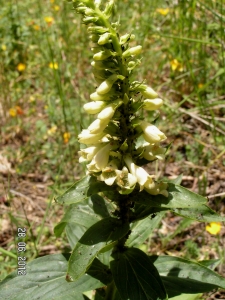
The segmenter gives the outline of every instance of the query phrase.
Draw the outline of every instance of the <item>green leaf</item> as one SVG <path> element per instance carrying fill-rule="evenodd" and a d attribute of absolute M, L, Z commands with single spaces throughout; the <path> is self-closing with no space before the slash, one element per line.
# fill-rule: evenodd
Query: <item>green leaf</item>
<path fill-rule="evenodd" d="M 164 212 L 168 210 L 167 208 L 156 207 L 148 206 L 135 202 L 135 205 L 133 210 L 133 214 L 131 216 L 132 220 L 136 221 L 139 220 L 143 219 L 150 215 L 152 218 L 158 213 L 164 211 Z"/>
<path fill-rule="evenodd" d="M 178 208 L 173 210 L 173 212 L 180 216 L 201 222 L 223 222 L 225 221 L 225 217 L 219 215 L 214 211 L 206 205 L 202 205 L 198 207 L 191 209 L 193 208 L 186 209 L 188 208 Z"/>
<path fill-rule="evenodd" d="M 82 204 L 79 203 L 70 205 L 60 223 L 54 228 L 54 232 L 57 237 L 60 236 L 64 229 L 66 229 L 66 232 L 71 248 L 74 248 L 76 244 L 81 237 L 87 229 L 100 220 L 105 217 L 109 217 L 109 211 L 114 209 L 111 203 L 105 201 L 101 196 L 97 195 L 93 195 L 82 202 Z"/>
<path fill-rule="evenodd" d="M 140 204 L 143 204 L 149 207 L 175 208 L 193 208 L 201 206 L 201 205 L 206 203 L 206 199 L 202 196 L 192 192 L 185 188 L 181 186 L 173 184 L 174 183 L 168 183 L 168 191 L 169 195 L 170 196 L 166 197 L 162 195 L 151 195 L 145 191 L 138 193 L 132 197 L 132 200 L 135 201 Z"/>
<path fill-rule="evenodd" d="M 148 217 L 143 220 L 141 220 L 132 224 L 131 229 L 132 231 L 126 243 L 127 246 L 131 247 L 138 246 L 144 242 L 149 236 L 153 231 L 156 227 L 157 228 L 161 220 L 164 215 L 164 212 L 159 212 L 161 213 L 157 213 L 154 217 L 152 216 Z"/>
<path fill-rule="evenodd" d="M 180 258 L 168 256 L 152 256 L 148 258 L 154 264 L 158 271 L 160 275 L 166 289 L 169 297 L 173 297 L 179 295 L 183 293 L 188 294 L 194 294 L 206 292 L 210 291 L 215 288 L 225 288 L 225 278 L 224 278 L 213 271 L 204 266 L 200 263 L 190 261 Z"/>
<path fill-rule="evenodd" d="M 48 300 L 52 299 L 56 300 L 60 300 L 64 299 L 69 300 L 83 300 L 84 298 L 82 292 L 95 289 L 104 286 L 100 281 L 88 275 L 83 276 L 77 282 L 66 282 L 66 273 L 68 262 L 68 255 L 54 254 L 35 259 L 27 264 L 26 267 L 27 274 L 23 276 L 18 276 L 16 271 L 7 276 L 0 284 L 0 291 L 1 299 L 7 300 L 22 300 L 26 299 L 33 300 Z"/>
<path fill-rule="evenodd" d="M 203 294 L 192 295 L 194 294 L 181 294 L 181 295 L 170 298 L 168 299 L 171 300 L 200 300 L 200 296 Z"/>
<path fill-rule="evenodd" d="M 98 253 L 110 250 L 116 243 L 118 239 L 122 238 L 129 230 L 129 223 L 122 224 L 121 221 L 111 217 L 101 220 L 89 228 L 82 237 L 76 245 L 71 255 L 69 262 L 68 274 L 75 280 L 79 278 L 87 271 L 94 259 L 98 254 Z"/>
<path fill-rule="evenodd" d="M 221 262 L 221 260 L 219 259 L 211 259 L 213 260 L 208 260 L 198 261 L 198 263 L 206 267 L 212 269 L 210 270 L 214 270 Z"/>
<path fill-rule="evenodd" d="M 99 260 L 100 259 L 95 258 L 87 272 L 87 274 L 88 274 L 94 278 L 98 279 L 100 281 L 106 285 L 110 283 L 113 280 L 111 272 L 109 268 Z"/>
<path fill-rule="evenodd" d="M 111 190 L 115 188 L 107 185 L 103 182 L 98 181 L 95 177 L 91 176 L 85 176 L 84 178 L 78 181 L 73 185 L 63 194 L 56 199 L 56 202 L 61 204 L 65 204 L 67 205 L 76 203 L 80 202 L 84 200 L 88 197 L 103 191 Z"/>
<path fill-rule="evenodd" d="M 111 261 L 110 266 L 113 276 L 115 284 L 122 299 L 137 300 L 158 300 L 167 299 L 166 291 L 163 285 L 160 277 L 157 270 L 146 254 L 140 250 L 136 248 L 129 248 L 123 252 L 118 252 L 114 256 L 115 260 Z"/>

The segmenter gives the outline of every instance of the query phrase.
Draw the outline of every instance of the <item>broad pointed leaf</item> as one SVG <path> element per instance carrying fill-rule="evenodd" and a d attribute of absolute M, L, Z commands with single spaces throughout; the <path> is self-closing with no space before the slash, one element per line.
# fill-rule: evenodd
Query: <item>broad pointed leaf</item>
<path fill-rule="evenodd" d="M 157 228 L 161 220 L 164 215 L 164 212 L 159 212 L 154 216 L 145 218 L 144 220 L 141 220 L 132 224 L 131 229 L 132 231 L 126 243 L 127 246 L 131 247 L 138 246 L 144 242 L 149 236 L 153 231 L 156 227 Z"/>
<path fill-rule="evenodd" d="M 110 266 L 113 275 L 114 281 L 120 295 L 123 300 L 162 300 L 167 299 L 166 292 L 160 277 L 157 270 L 154 266 L 153 263 L 149 263 L 150 261 L 148 257 L 145 253 L 138 249 L 134 248 L 129 248 L 123 252 L 118 252 L 116 257 L 115 255 L 115 260 L 111 261 Z"/>
<path fill-rule="evenodd" d="M 210 269 L 204 266 L 200 263 L 197 263 L 183 259 L 175 257 L 167 256 L 152 256 L 148 258 L 154 264 L 158 271 L 161 277 L 169 297 L 173 297 L 179 295 L 183 293 L 188 294 L 194 294 L 206 292 L 210 291 L 215 288 L 219 287 L 225 289 L 225 278 L 219 275 Z"/>
<path fill-rule="evenodd" d="M 189 190 L 179 185 L 176 185 L 172 183 L 168 183 L 168 189 L 169 195 L 170 196 L 166 197 L 162 195 L 151 195 L 145 191 L 139 192 L 141 193 L 136 193 L 132 198 L 133 201 L 137 201 L 137 203 L 143 204 L 150 207 L 174 208 L 193 208 L 201 206 L 201 205 L 206 203 L 206 199 L 202 196 L 192 192 Z"/>
<path fill-rule="evenodd" d="M 71 255 L 69 262 L 68 274 L 75 280 L 81 277 L 88 269 L 96 256 L 101 252 L 107 251 L 114 246 L 118 239 L 122 238 L 129 230 L 129 223 L 123 224 L 121 221 L 111 217 L 109 217 L 99 221 L 88 229 L 76 245 Z"/>
<path fill-rule="evenodd" d="M 51 300 L 49 299 L 60 300 L 64 299 L 71 300 L 84 300 L 82 292 L 95 289 L 104 286 L 100 281 L 88 275 L 83 276 L 77 282 L 66 282 L 66 274 L 68 262 L 68 257 L 61 254 L 54 254 L 35 259 L 27 264 L 26 268 L 27 274 L 23 276 L 18 276 L 16 271 L 7 276 L 0 284 L 0 298 L 6 300 L 22 300 L 26 299 L 33 300 Z"/>
<path fill-rule="evenodd" d="M 183 217 L 187 218 L 201 222 L 223 222 L 225 221 L 225 217 L 219 215 L 214 211 L 206 205 L 202 205 L 196 208 L 182 208 L 174 209 L 173 212 Z"/>
<path fill-rule="evenodd" d="M 89 176 L 85 176 L 84 178 L 78 181 L 73 185 L 62 195 L 57 198 L 56 201 L 58 203 L 67 205 L 80 202 L 84 200 L 88 197 L 97 194 L 97 193 L 105 191 L 115 189 L 112 187 L 107 185 L 103 182 L 98 181 L 95 177 Z"/>
<path fill-rule="evenodd" d="M 98 279 L 99 280 L 106 285 L 110 283 L 113 280 L 111 272 L 108 266 L 104 265 L 99 259 L 95 258 L 87 272 L 87 274 L 88 274 L 94 278 Z"/>

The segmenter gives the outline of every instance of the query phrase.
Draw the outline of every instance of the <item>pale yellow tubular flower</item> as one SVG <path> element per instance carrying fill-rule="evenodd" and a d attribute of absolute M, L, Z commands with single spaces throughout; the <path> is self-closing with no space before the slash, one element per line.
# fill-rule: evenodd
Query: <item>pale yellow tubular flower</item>
<path fill-rule="evenodd" d="M 96 120 L 92 122 L 88 128 L 88 130 L 89 130 L 91 134 L 98 134 L 102 133 L 109 123 L 110 121 L 110 119 L 106 119 L 100 120 L 101 119 L 96 119 Z"/>
<path fill-rule="evenodd" d="M 128 156 L 128 155 L 124 157 L 124 160 L 131 174 L 136 177 L 138 184 L 139 182 L 140 187 L 140 191 L 141 191 L 145 188 L 150 189 L 154 188 L 155 186 L 154 182 L 152 178 L 143 168 L 136 165 L 135 165 L 130 156 Z"/>
<path fill-rule="evenodd" d="M 107 119 L 111 119 L 113 116 L 117 107 L 123 103 L 120 99 L 119 99 L 108 105 L 99 113 L 97 117 L 99 118 L 97 119 L 103 120 Z"/>
<path fill-rule="evenodd" d="M 169 195 L 167 190 L 166 190 L 168 186 L 167 183 L 161 182 L 159 183 L 155 183 L 155 186 L 151 188 L 145 187 L 145 189 L 149 194 L 154 195 L 162 194 L 163 196 L 168 197 L 168 195 Z"/>
<path fill-rule="evenodd" d="M 109 92 L 111 89 L 114 83 L 118 78 L 116 74 L 114 74 L 110 76 L 104 81 L 100 84 L 96 91 L 98 94 L 103 95 Z"/>
<path fill-rule="evenodd" d="M 162 160 L 164 159 L 166 150 L 165 148 L 161 147 L 159 147 L 161 146 L 157 143 L 152 145 L 150 144 L 149 144 L 144 147 L 144 151 L 142 155 L 144 158 L 150 161 L 157 159 Z"/>
<path fill-rule="evenodd" d="M 152 88 L 148 86 L 144 86 L 144 88 L 145 89 L 141 90 L 142 95 L 147 98 L 152 99 L 154 99 L 158 97 L 158 95 Z"/>
<path fill-rule="evenodd" d="M 106 105 L 107 104 L 103 101 L 91 101 L 93 102 L 85 103 L 83 107 L 85 111 L 89 114 L 95 114 L 100 112 Z"/>
<path fill-rule="evenodd" d="M 144 104 L 143 108 L 150 111 L 156 110 L 160 108 L 163 104 L 163 100 L 159 98 L 154 98 L 156 99 L 148 99 L 144 100 Z"/>
<path fill-rule="evenodd" d="M 95 92 L 90 95 L 90 99 L 94 101 L 105 101 L 109 100 L 112 95 L 104 94 L 106 95 L 101 95 L 96 92 Z"/>
<path fill-rule="evenodd" d="M 105 135 L 105 133 L 101 132 L 97 134 L 95 134 L 91 133 L 88 129 L 83 129 L 81 133 L 78 135 L 78 139 L 79 143 L 82 143 L 87 145 L 94 144 L 100 141 Z"/>
<path fill-rule="evenodd" d="M 102 145 L 103 144 L 96 144 L 98 145 L 91 146 L 84 149 L 82 149 L 77 153 L 80 155 L 79 160 L 80 163 L 83 162 L 91 161 L 97 152 L 101 149 Z"/>
<path fill-rule="evenodd" d="M 106 167 L 108 163 L 110 151 L 112 149 L 118 147 L 117 144 L 109 143 L 106 144 L 108 145 L 103 146 L 96 154 L 89 165 L 87 167 L 89 171 L 93 171 L 97 172 L 100 171 Z"/>
<path fill-rule="evenodd" d="M 108 164 L 103 170 L 102 168 L 102 172 L 100 176 L 98 176 L 98 180 L 103 181 L 108 185 L 111 186 L 115 181 L 117 177 L 117 173 L 116 172 L 118 169 L 118 167 L 115 160 L 113 160 L 108 163 Z"/>
<path fill-rule="evenodd" d="M 165 140 L 166 138 L 165 134 L 159 130 L 156 126 L 148 123 L 149 122 L 143 121 L 140 124 L 141 129 L 142 127 L 143 132 L 143 136 L 146 141 L 152 144 L 153 143 L 159 142 Z"/>
<path fill-rule="evenodd" d="M 137 182 L 137 178 L 128 171 L 127 167 L 124 166 L 122 170 L 116 170 L 117 177 L 116 180 L 117 185 L 123 190 L 121 191 L 127 191 L 127 193 L 128 193 L 132 192 Z"/>

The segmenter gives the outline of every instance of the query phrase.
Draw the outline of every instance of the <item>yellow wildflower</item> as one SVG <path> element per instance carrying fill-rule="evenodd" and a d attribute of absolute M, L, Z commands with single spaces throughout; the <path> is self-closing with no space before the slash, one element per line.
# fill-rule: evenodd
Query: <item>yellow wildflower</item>
<path fill-rule="evenodd" d="M 33 27 L 34 30 L 39 31 L 40 30 L 40 26 L 36 24 L 34 24 Z"/>
<path fill-rule="evenodd" d="M 54 3 L 54 0 L 50 0 L 51 3 Z"/>
<path fill-rule="evenodd" d="M 58 69 L 58 63 L 54 62 L 50 62 L 49 64 L 49 68 L 54 69 Z"/>
<path fill-rule="evenodd" d="M 9 114 L 11 117 L 15 117 L 17 114 L 16 108 L 14 107 L 15 108 L 10 108 L 9 113 Z"/>
<path fill-rule="evenodd" d="M 48 16 L 44 18 L 45 22 L 49 25 L 47 26 L 51 26 L 54 21 L 54 18 L 49 16 Z"/>
<path fill-rule="evenodd" d="M 156 9 L 157 12 L 164 16 L 166 16 L 169 12 L 170 11 L 169 8 L 160 8 Z"/>
<path fill-rule="evenodd" d="M 217 235 L 221 230 L 221 223 L 219 222 L 210 222 L 212 223 L 208 223 L 210 224 L 206 226 L 206 231 L 213 235 Z"/>
<path fill-rule="evenodd" d="M 199 90 L 200 88 L 201 90 L 204 86 L 204 84 L 200 83 L 198 85 Z"/>
<path fill-rule="evenodd" d="M 19 63 L 17 66 L 17 70 L 20 72 L 22 72 L 26 69 L 26 65 L 23 63 Z"/>
<path fill-rule="evenodd" d="M 178 61 L 177 59 L 172 59 L 174 60 L 170 61 L 171 68 L 173 71 L 178 70 L 180 72 L 182 72 L 184 68 L 183 69 L 183 64 Z"/>
<path fill-rule="evenodd" d="M 63 135 L 64 142 L 65 144 L 68 143 L 68 142 L 70 138 L 70 133 L 69 132 L 65 132 Z"/>
<path fill-rule="evenodd" d="M 55 125 L 51 127 L 47 132 L 47 134 L 51 136 L 54 135 L 54 134 L 57 130 L 57 126 Z"/>
<path fill-rule="evenodd" d="M 59 11 L 60 9 L 61 8 L 57 5 L 55 5 L 54 8 L 55 11 Z"/>
<path fill-rule="evenodd" d="M 10 107 L 9 114 L 11 117 L 14 117 L 18 115 L 23 115 L 24 113 L 20 106 L 16 106 L 11 108 Z"/>
<path fill-rule="evenodd" d="M 4 51 L 6 51 L 7 48 L 5 44 L 2 44 L 1 49 Z"/>

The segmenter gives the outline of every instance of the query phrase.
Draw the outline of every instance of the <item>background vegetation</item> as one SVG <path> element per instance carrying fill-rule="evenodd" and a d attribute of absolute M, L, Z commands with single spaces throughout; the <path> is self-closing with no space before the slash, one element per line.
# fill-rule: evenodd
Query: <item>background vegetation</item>
<path fill-rule="evenodd" d="M 90 117 L 83 113 L 82 105 L 89 100 L 89 94 L 94 91 L 95 85 L 90 64 L 91 59 L 90 44 L 85 28 L 73 11 L 71 4 L 58 0 L 4 1 L 0 0 L 0 133 L 0 199 L 1 217 L 0 221 L 1 279 L 16 267 L 17 244 L 16 231 L 18 226 L 27 227 L 27 257 L 31 259 L 38 255 L 42 255 L 65 249 L 67 245 L 66 237 L 57 241 L 52 234 L 52 229 L 61 216 L 61 208 L 53 204 L 53 198 L 63 191 L 84 174 L 84 168 L 78 164 L 78 148 L 77 135 L 82 127 L 90 123 Z M 159 176 L 174 178 L 183 173 L 183 185 L 209 198 L 209 203 L 212 208 L 225 215 L 225 156 L 225 86 L 225 6 L 222 0 L 182 0 L 178 1 L 154 0 L 119 0 L 116 5 L 120 16 L 121 34 L 132 31 L 136 36 L 136 43 L 143 45 L 143 60 L 138 73 L 134 74 L 134 78 L 147 79 L 147 83 L 157 90 L 165 102 L 159 121 L 159 126 L 166 134 L 171 147 L 166 160 L 163 164 L 149 166 L 149 170 L 154 169 Z M 194 259 L 225 258 L 225 231 L 223 225 L 215 236 L 206 231 L 205 224 L 200 224 L 190 221 L 182 221 L 179 217 L 168 215 L 163 224 L 143 246 L 146 250 L 155 253 L 174 254 Z M 222 263 L 217 271 L 225 275 L 224 265 Z M 114 17 L 117 21 L 118 14 Z"/>

